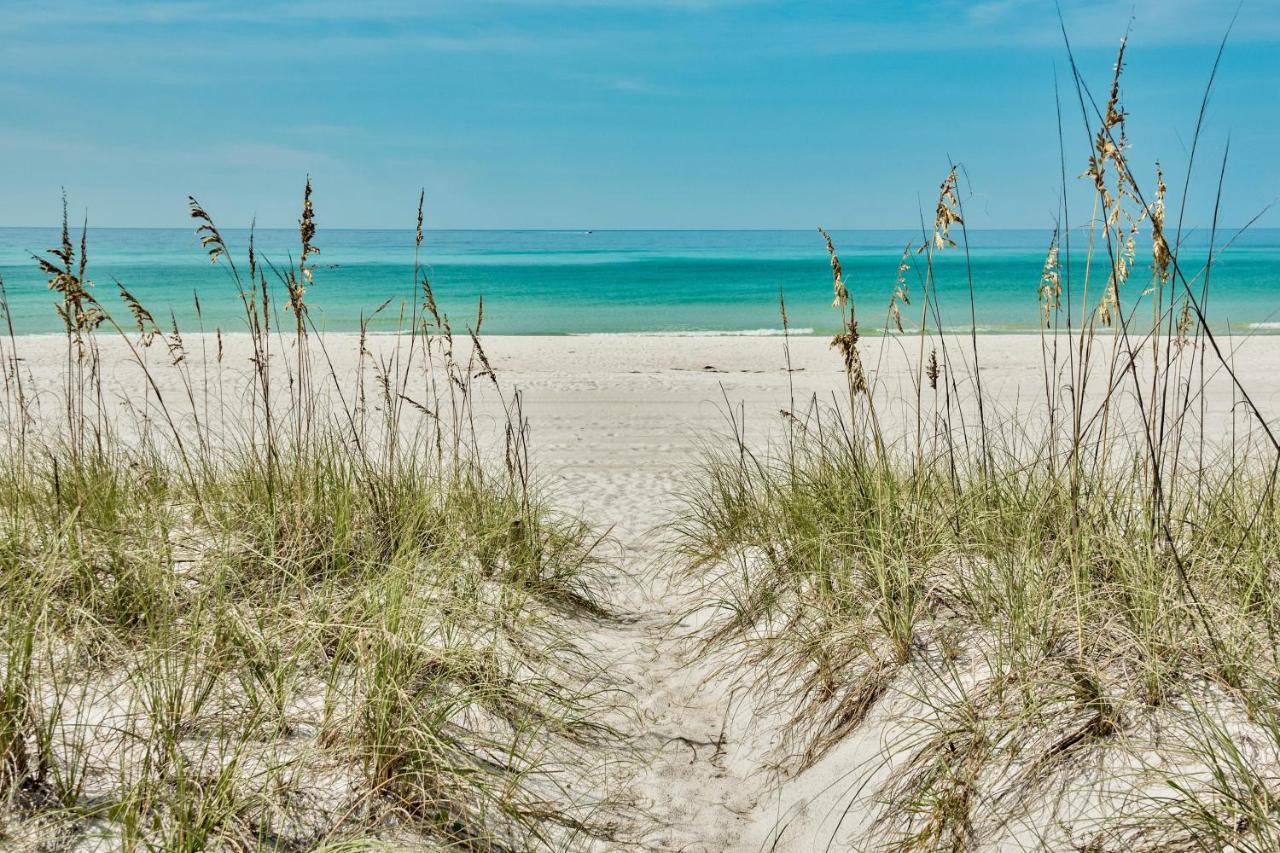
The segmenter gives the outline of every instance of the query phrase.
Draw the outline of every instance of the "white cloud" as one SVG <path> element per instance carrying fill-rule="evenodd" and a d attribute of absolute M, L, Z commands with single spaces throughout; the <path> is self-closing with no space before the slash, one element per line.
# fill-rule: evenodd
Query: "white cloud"
<path fill-rule="evenodd" d="M 19 0 L 0 21 L 0 31 L 15 31 L 61 25 L 86 26 L 121 25 L 224 24 L 230 23 L 263 24 L 337 21 L 383 23 L 465 19 L 479 12 L 584 9 L 625 11 L 662 10 L 705 12 L 745 6 L 767 5 L 778 0 L 469 0 L 465 3 L 374 0 L 353 4 L 344 0 L 316 0 L 304 4 L 293 2 L 208 2 L 204 0 L 102 0 L 98 2 L 47 3 Z"/>
<path fill-rule="evenodd" d="M 153 28 L 205 27 L 212 38 L 216 28 L 242 28 L 235 38 L 254 40 L 270 36 L 277 49 L 289 46 L 278 38 L 281 28 L 311 39 L 319 26 L 364 25 L 366 31 L 326 37 L 325 47 L 361 52 L 374 46 L 497 53 L 594 38 L 662 38 L 678 28 L 669 13 L 715 17 L 718 31 L 701 34 L 707 42 L 749 39 L 761 49 L 776 52 L 822 51 L 826 53 L 929 50 L 950 47 L 1059 46 L 1058 5 L 1054 0 L 937 0 L 887 5 L 866 0 L 841 3 L 808 3 L 793 14 L 781 0 L 469 0 L 465 3 L 400 0 L 313 0 L 309 3 L 190 0 L 72 0 L 59 4 L 19 0 L 0 21 L 0 32 L 53 40 L 109 30 L 117 38 L 144 39 Z M 1216 40 L 1225 29 L 1235 6 L 1222 0 L 1061 0 L 1062 13 L 1074 43 L 1083 46 L 1114 45 L 1132 13 L 1141 43 L 1202 43 Z M 1280 6 L 1269 0 L 1244 0 L 1237 41 L 1280 41 Z M 599 32 L 600 14 L 628 12 L 617 33 Z M 736 14 L 747 6 L 768 13 L 757 18 Z M 563 14 L 574 9 L 585 17 Z"/>

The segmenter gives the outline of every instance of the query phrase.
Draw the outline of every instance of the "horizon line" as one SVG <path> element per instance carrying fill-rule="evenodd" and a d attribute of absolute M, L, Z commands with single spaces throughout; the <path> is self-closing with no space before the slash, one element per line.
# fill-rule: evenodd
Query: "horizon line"
<path fill-rule="evenodd" d="M 920 226 L 730 226 L 658 227 L 525 226 L 447 227 L 423 228 L 424 234 L 444 232 L 475 232 L 480 233 L 521 232 L 628 233 L 647 232 L 652 233 L 709 232 L 713 231 L 734 232 L 807 232 L 822 227 L 832 231 L 920 231 Z M 194 231 L 194 226 L 162 225 L 89 225 L 89 230 Z M 414 231 L 414 226 L 325 226 L 321 223 L 317 225 L 318 234 L 327 231 Z M 1017 231 L 1053 231 L 1053 225 L 1037 226 L 973 226 L 968 228 L 968 232 Z M 221 231 L 296 231 L 297 224 L 264 226 L 228 226 Z M 1238 226 L 1219 223 L 1216 230 L 1221 233 L 1240 231 L 1280 230 L 1280 225 L 1266 225 Z M 38 225 L 14 225 L 0 224 L 0 230 L 61 230 L 62 224 Z M 77 233 L 84 225 L 74 225 L 70 230 Z M 1208 227 L 1183 229 L 1189 232 Z M 1081 223 L 1078 227 L 1087 227 L 1088 223 Z"/>

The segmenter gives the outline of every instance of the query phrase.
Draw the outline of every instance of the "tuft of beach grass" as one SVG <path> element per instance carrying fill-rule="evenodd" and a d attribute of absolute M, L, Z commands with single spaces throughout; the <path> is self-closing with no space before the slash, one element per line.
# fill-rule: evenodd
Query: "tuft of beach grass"
<path fill-rule="evenodd" d="M 1168 185 L 1157 164 L 1154 188 L 1144 188 L 1130 165 L 1122 82 L 1127 36 L 1121 43 L 1105 103 L 1097 108 L 1071 57 L 1075 88 L 1091 147 L 1083 173 L 1095 195 L 1095 215 L 1074 224 L 1062 204 L 1039 282 L 1028 288 L 1041 307 L 1044 398 L 1039 409 L 1001 410 L 983 387 L 974 314 L 968 341 L 946 334 L 936 297 L 938 252 L 968 252 L 958 166 L 952 165 L 940 186 L 934 223 L 897 272 L 886 327 L 902 330 L 907 273 L 918 279 L 919 347 L 893 346 L 915 378 L 909 399 L 882 385 L 863 351 L 836 246 L 826 231 L 841 330 L 836 339 L 850 394 L 836 406 L 811 401 L 807 417 L 787 422 L 787 441 L 761 450 L 737 434 L 723 447 L 710 449 L 688 487 L 677 555 L 721 614 L 704 629 L 708 647 L 733 649 L 764 705 L 790 720 L 776 760 L 790 774 L 820 763 L 873 716 L 895 734 L 877 767 L 840 770 L 852 800 L 870 815 L 857 836 L 880 849 L 1274 849 L 1280 834 L 1280 746 L 1273 714 L 1279 705 L 1280 519 L 1276 514 L 1280 446 L 1208 325 L 1204 305 L 1214 252 L 1201 270 L 1186 270 L 1168 214 Z M 1231 384 L 1249 425 L 1240 433 L 1203 417 L 1205 390 L 1215 374 Z M 1149 285 L 1140 288 L 1142 243 L 1150 247 Z"/>
<path fill-rule="evenodd" d="M 18 341 L 11 332 L 4 348 L 6 441 L 0 463 L 0 837 L 15 844 L 100 845 L 123 849 L 302 849 L 390 843 L 481 850 L 559 849 L 606 835 L 591 788 L 569 789 L 592 750 L 617 740 L 601 719 L 601 675 L 567 626 L 565 614 L 600 612 L 596 539 L 585 524 L 546 507 L 531 471 L 519 400 L 507 397 L 482 348 L 477 317 L 469 358 L 457 361 L 451 330 L 418 266 L 412 286 L 412 322 L 374 362 L 362 338 L 356 399 L 312 325 L 305 294 L 320 283 L 310 259 L 320 250 L 309 179 L 300 218 L 298 264 L 277 267 L 250 244 L 242 267 L 210 213 L 193 198 L 189 206 L 205 251 L 228 271 L 228 294 L 243 307 L 245 371 L 229 367 L 220 328 L 211 353 L 175 325 L 163 332 L 151 311 L 118 282 L 130 319 L 121 325 L 93 298 L 83 237 L 77 246 L 65 224 L 60 245 L 38 260 L 58 298 L 66 336 L 66 384 L 56 402 L 27 395 Z M 495 396 L 509 417 L 506 454 L 477 431 L 473 408 L 482 393 Z M 103 346 L 127 355 L 138 394 L 115 400 L 100 369 Z M 366 399 L 363 373 L 372 372 L 382 400 Z"/>

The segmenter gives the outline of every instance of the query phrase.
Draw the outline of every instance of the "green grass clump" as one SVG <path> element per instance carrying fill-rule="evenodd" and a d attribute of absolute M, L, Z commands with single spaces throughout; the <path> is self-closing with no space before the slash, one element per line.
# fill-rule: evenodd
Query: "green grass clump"
<path fill-rule="evenodd" d="M 1093 101 L 1077 76 L 1085 124 L 1095 144 L 1086 173 L 1096 194 L 1096 217 L 1071 229 L 1064 206 L 1038 291 L 1045 324 L 1041 339 L 1044 406 L 1011 410 L 986 389 L 977 335 L 943 334 L 934 261 L 939 252 L 968 251 L 956 166 L 941 185 L 934 229 L 903 254 L 880 358 L 902 358 L 908 381 L 894 386 L 864 363 L 856 315 L 835 246 L 825 231 L 842 331 L 835 339 L 847 376 L 847 399 L 785 410 L 785 439 L 762 451 L 748 443 L 739 423 L 731 445 L 710 449 L 686 491 L 688 509 L 678 526 L 682 556 L 720 611 L 707 638 L 743 650 L 764 695 L 791 714 L 786 750 L 792 769 L 811 767 L 882 707 L 887 722 L 912 718 L 897 741 L 885 744 L 890 770 L 880 787 L 875 839 L 893 849 L 972 849 L 987 844 L 1074 846 L 1084 849 L 1272 849 L 1280 835 L 1280 740 L 1275 708 L 1280 707 L 1280 507 L 1276 477 L 1280 443 L 1244 388 L 1203 314 L 1214 251 L 1200 272 L 1182 269 L 1174 224 L 1166 226 L 1164 177 L 1147 197 L 1129 167 L 1120 94 L 1123 47 L 1106 107 L 1090 111 Z M 1140 235 L 1151 250 L 1150 280 L 1132 294 Z M 1240 417 L 1205 415 L 1215 386 L 1237 403 Z M 902 316 L 913 307 L 919 326 L 906 329 Z"/>
<path fill-rule="evenodd" d="M 5 352 L 7 441 L 0 464 L 0 842 L 70 845 L 100 839 L 125 849 L 291 849 L 388 843 L 484 850 L 555 849 L 601 833 L 589 795 L 571 791 L 585 748 L 613 737 L 600 723 L 600 673 L 578 646 L 565 616 L 599 612 L 595 541 L 584 523 L 548 510 L 532 485 L 518 400 L 503 397 L 476 336 L 469 361 L 455 360 L 453 334 L 419 269 L 410 321 L 388 361 L 373 362 L 362 336 L 357 377 L 341 376 L 309 320 L 305 299 L 315 232 L 309 186 L 303 216 L 301 266 L 278 272 L 293 323 L 282 324 L 260 257 L 236 268 L 210 216 L 193 202 L 193 213 L 214 259 L 229 264 L 231 280 L 244 305 L 251 361 L 246 375 L 224 366 L 221 330 L 196 349 L 175 330 L 161 334 L 148 310 L 126 294 L 138 331 L 127 334 L 97 303 L 69 234 L 46 265 L 67 326 L 65 385 L 54 394 L 23 375 L 15 336 Z M 107 330 L 141 377 L 138 399 L 113 401 L 102 380 Z M 506 416 L 506 452 L 477 431 L 474 400 L 486 392 Z"/>
<path fill-rule="evenodd" d="M 711 638 L 740 645 L 765 668 L 772 693 L 793 710 L 792 731 L 799 766 L 812 765 L 858 726 L 890 690 L 912 692 L 938 707 L 939 719 L 920 755 L 962 754 L 973 769 L 925 762 L 894 793 L 891 810 L 939 797 L 935 807 L 951 815 L 967 797 L 977 812 L 997 805 L 986 793 L 949 791 L 970 774 L 1006 763 L 1020 765 L 1018 775 L 1000 779 L 1001 790 L 1023 796 L 1058 772 L 1076 772 L 1081 757 L 1123 742 L 1165 714 L 1199 720 L 1204 696 L 1224 692 L 1237 712 L 1263 720 L 1274 712 L 1280 668 L 1275 640 L 1280 611 L 1280 526 L 1275 481 L 1265 473 L 1209 476 L 1178 490 L 1169 525 L 1197 601 L 1188 599 L 1172 551 L 1156 528 L 1134 472 L 1096 473 L 1074 491 L 1070 480 L 1043 467 L 1006 464 L 951 473 L 945 459 L 917 466 L 877 458 L 873 443 L 849 444 L 836 430 L 814 430 L 799 437 L 779 459 L 732 451 L 707 458 L 702 490 L 690 494 L 691 514 L 683 526 L 685 554 L 723 610 Z M 950 697 L 936 682 L 962 685 Z"/>

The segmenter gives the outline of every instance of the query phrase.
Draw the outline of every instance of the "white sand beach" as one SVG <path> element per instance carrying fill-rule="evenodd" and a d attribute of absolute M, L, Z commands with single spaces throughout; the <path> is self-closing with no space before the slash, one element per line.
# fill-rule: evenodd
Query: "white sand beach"
<path fill-rule="evenodd" d="M 772 337 L 612 335 L 572 337 L 491 337 L 484 344 L 503 388 L 521 392 L 538 476 L 556 504 L 608 532 L 605 554 L 613 559 L 609 595 L 620 618 L 584 624 L 584 635 L 634 704 L 623 726 L 642 759 L 616 776 L 621 794 L 650 818 L 641 845 L 657 850 L 821 849 L 858 849 L 869 807 L 852 793 L 895 753 L 896 715 L 911 712 L 890 702 L 814 767 L 793 777 L 777 770 L 781 718 L 776 709 L 763 714 L 741 674 L 692 657 L 691 633 L 705 616 L 696 597 L 679 581 L 662 526 L 680 516 L 679 488 L 701 449 L 730 435 L 729 410 L 743 412 L 749 440 L 765 443 L 781 434 L 784 410 L 801 410 L 812 398 L 826 403 L 844 394 L 845 373 L 826 339 Z M 1036 335 L 979 337 L 977 345 L 987 395 L 1007 410 L 1044 408 L 1043 340 Z M 1241 381 L 1270 420 L 1280 414 L 1280 336 L 1228 342 Z M 862 342 L 867 369 L 879 364 L 880 396 L 889 412 L 894 394 L 910 393 L 916 339 L 890 338 Z M 63 368 L 65 341 L 57 336 L 19 338 L 16 343 L 29 395 L 52 397 Z M 143 377 L 121 340 L 102 335 L 103 373 L 106 388 L 139 399 Z M 248 338 L 232 335 L 223 342 L 221 385 L 211 390 L 231 412 L 248 374 Z M 1225 432 L 1248 419 L 1225 373 L 1215 370 L 1210 356 L 1206 416 Z M 357 338 L 329 333 L 323 343 L 346 394 L 353 394 Z M 172 399 L 188 395 L 159 342 L 148 352 L 161 392 Z M 187 375 L 207 378 L 218 344 L 212 337 L 185 340 Z M 392 337 L 374 337 L 368 342 L 375 359 L 397 345 Z M 951 338 L 946 344 L 971 358 L 968 338 Z"/>

